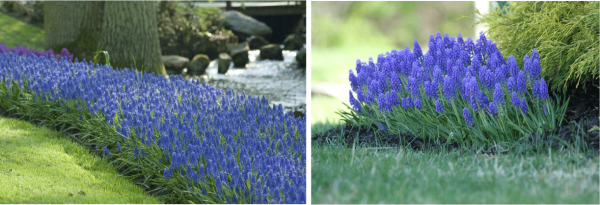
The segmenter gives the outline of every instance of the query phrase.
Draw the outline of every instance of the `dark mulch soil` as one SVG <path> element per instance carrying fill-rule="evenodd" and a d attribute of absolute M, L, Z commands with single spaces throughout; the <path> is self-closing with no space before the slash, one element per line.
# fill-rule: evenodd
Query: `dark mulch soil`
<path fill-rule="evenodd" d="M 534 134 L 524 139 L 524 143 L 529 143 L 533 145 L 541 143 L 548 143 L 553 147 L 559 147 L 577 143 L 599 150 L 599 131 L 591 130 L 594 125 L 599 125 L 599 90 L 597 85 L 589 85 L 587 90 L 571 88 L 566 94 L 570 99 L 568 107 L 565 116 L 565 120 L 560 127 L 555 130 L 541 134 Z M 316 143 L 322 144 L 340 140 L 350 147 L 354 145 L 373 146 L 395 146 L 410 147 L 417 150 L 442 148 L 457 149 L 461 149 L 459 145 L 455 143 L 448 143 L 431 140 L 425 140 L 420 137 L 408 134 L 390 134 L 379 132 L 376 125 L 355 127 L 347 124 L 347 125 L 337 127 L 323 133 L 317 134 L 313 134 L 312 141 Z M 509 151 L 500 147 L 492 146 L 485 146 L 482 148 L 474 148 L 486 153 L 498 153 Z M 536 146 L 530 146 L 534 151 Z"/>

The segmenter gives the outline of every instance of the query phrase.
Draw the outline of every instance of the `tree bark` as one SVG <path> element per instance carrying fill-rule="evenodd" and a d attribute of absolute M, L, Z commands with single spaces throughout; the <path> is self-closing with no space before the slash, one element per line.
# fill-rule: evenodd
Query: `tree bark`
<path fill-rule="evenodd" d="M 45 36 L 45 48 L 57 51 L 65 47 L 79 59 L 91 60 L 97 51 L 108 51 L 111 65 L 116 68 L 130 68 L 165 75 L 166 71 L 162 62 L 155 9 L 156 3 L 151 1 L 119 2 L 114 1 L 102 2 L 86 2 L 44 2 L 44 11 L 46 15 L 44 20 Z"/>

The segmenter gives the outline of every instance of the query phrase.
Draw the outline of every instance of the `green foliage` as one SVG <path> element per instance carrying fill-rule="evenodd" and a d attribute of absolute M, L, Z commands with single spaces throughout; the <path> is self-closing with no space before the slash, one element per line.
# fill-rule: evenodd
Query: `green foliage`
<path fill-rule="evenodd" d="M 110 66 L 110 56 L 108 52 L 106 51 L 96 51 L 93 58 L 93 63 L 98 64 L 107 64 L 105 65 Z M 101 54 L 104 57 L 103 59 L 101 56 Z M 105 61 L 102 61 L 103 60 Z"/>
<path fill-rule="evenodd" d="M 525 115 L 521 109 L 509 104 L 511 95 L 505 95 L 506 104 L 497 106 L 498 115 L 490 114 L 487 109 L 473 110 L 467 100 L 460 99 L 451 101 L 440 100 L 444 109 L 444 113 L 437 112 L 433 101 L 428 99 L 423 89 L 421 88 L 421 99 L 427 99 L 422 101 L 423 109 L 412 108 L 392 107 L 392 112 L 388 113 L 380 110 L 376 104 L 364 105 L 360 113 L 355 112 L 350 106 L 346 105 L 347 109 L 338 112 L 346 123 L 357 126 L 368 126 L 382 124 L 386 126 L 387 130 L 382 132 L 410 134 L 427 139 L 442 140 L 446 142 L 455 142 L 465 145 L 476 144 L 476 145 L 500 143 L 504 145 L 512 143 L 520 139 L 535 133 L 539 134 L 556 129 L 560 126 L 564 118 L 568 102 L 560 99 L 541 101 L 528 94 L 527 101 L 529 112 Z M 463 108 L 468 108 L 474 122 L 473 126 L 468 125 L 463 115 Z M 543 106 L 547 105 L 546 116 Z M 438 99 L 444 99 L 443 93 Z"/>
<path fill-rule="evenodd" d="M 557 1 L 555 2 L 512 2 L 506 7 L 492 11 L 481 19 L 480 23 L 487 23 L 489 27 L 488 33 L 490 39 L 494 39 L 502 53 L 506 56 L 510 54 L 517 56 L 523 56 L 530 53 L 531 48 L 536 48 L 540 54 L 542 69 L 542 75 L 548 80 L 551 90 L 564 93 L 569 86 L 581 86 L 585 88 L 586 84 L 598 81 L 600 44 L 598 39 L 600 35 L 599 24 L 600 1 L 572 2 Z M 517 58 L 519 65 L 523 63 L 523 58 Z"/>
<path fill-rule="evenodd" d="M 3 164 L 0 168 L 0 203 L 29 203 L 33 204 L 52 203 L 145 203 L 163 203 L 147 194 L 142 189 L 136 186 L 125 177 L 119 176 L 114 167 L 110 166 L 107 161 L 90 153 L 86 148 L 71 141 L 60 134 L 16 119 L 0 118 L 0 164 Z"/>

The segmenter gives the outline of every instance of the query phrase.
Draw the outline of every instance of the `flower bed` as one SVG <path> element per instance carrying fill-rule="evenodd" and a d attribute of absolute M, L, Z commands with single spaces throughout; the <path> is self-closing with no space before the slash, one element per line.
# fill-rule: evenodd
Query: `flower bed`
<path fill-rule="evenodd" d="M 423 54 L 417 41 L 411 53 L 409 48 L 399 51 L 395 50 L 378 56 L 377 63 L 370 59 L 368 63 L 357 61 L 356 76 L 351 69 L 349 79 L 351 83 L 350 100 L 353 110 L 349 112 L 341 112 L 346 122 L 358 125 L 376 125 L 382 130 L 392 133 L 402 133 L 416 135 L 425 138 L 463 143 L 488 144 L 496 142 L 510 142 L 533 133 L 538 133 L 555 129 L 562 122 L 566 103 L 549 99 L 547 85 L 544 78 L 540 78 L 541 71 L 538 52 L 534 48 L 530 56 L 525 56 L 523 70 L 519 69 L 515 59 L 512 55 L 505 59 L 491 40 L 487 40 L 482 33 L 479 39 L 475 42 L 469 38 L 465 41 L 460 35 L 456 38 L 446 35 L 442 38 L 439 31 L 436 36 L 430 36 L 428 53 Z"/>
<path fill-rule="evenodd" d="M 281 106 L 270 106 L 265 98 L 259 98 L 229 90 L 223 91 L 208 85 L 183 80 L 180 76 L 171 76 L 169 80 L 161 76 L 150 75 L 129 69 L 115 70 L 108 66 L 68 60 L 56 60 L 45 55 L 38 56 L 2 51 L 0 55 L 0 81 L 5 81 L 0 86 L 0 107 L 36 121 L 46 122 L 63 129 L 79 131 L 78 139 L 105 155 L 110 162 L 125 175 L 130 177 L 153 193 L 161 196 L 170 203 L 305 203 L 306 171 L 305 145 L 306 127 L 304 118 L 295 119 L 291 113 L 283 113 Z"/>

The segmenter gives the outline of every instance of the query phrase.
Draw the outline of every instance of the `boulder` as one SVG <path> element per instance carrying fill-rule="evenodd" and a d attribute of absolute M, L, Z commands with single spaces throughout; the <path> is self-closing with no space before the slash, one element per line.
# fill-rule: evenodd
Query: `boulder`
<path fill-rule="evenodd" d="M 221 53 L 220 55 L 219 53 L 218 64 L 218 73 L 221 74 L 225 74 L 228 70 L 232 61 L 230 56 L 226 53 Z"/>
<path fill-rule="evenodd" d="M 260 48 L 260 59 L 262 59 L 283 60 L 283 58 L 282 49 L 281 49 L 279 44 L 269 44 Z"/>
<path fill-rule="evenodd" d="M 227 46 L 231 57 L 232 62 L 234 63 L 234 67 L 245 67 L 246 65 L 249 61 L 248 54 L 249 48 L 247 42 L 242 42 L 244 43 L 236 44 L 230 44 Z"/>
<path fill-rule="evenodd" d="M 263 46 L 269 44 L 269 43 L 266 39 L 261 36 L 254 36 L 254 35 L 245 40 L 248 42 L 250 50 L 260 49 Z"/>
<path fill-rule="evenodd" d="M 306 50 L 305 48 L 301 48 L 296 55 L 296 60 L 298 63 L 299 67 L 304 68 L 306 67 Z"/>
<path fill-rule="evenodd" d="M 209 57 L 205 55 L 201 54 L 199 54 L 195 56 L 194 57 L 188 66 L 188 72 L 186 72 L 190 75 L 199 75 L 204 74 L 204 73 L 210 62 Z"/>
<path fill-rule="evenodd" d="M 283 43 L 284 45 L 284 50 L 298 50 L 302 48 L 305 41 L 302 37 L 302 36 L 295 34 L 290 34 L 285 38 Z"/>
<path fill-rule="evenodd" d="M 235 34 L 241 39 L 245 39 L 253 35 L 261 36 L 266 38 L 270 38 L 272 33 L 272 29 L 264 23 L 257 20 L 240 12 L 231 10 L 224 12 L 225 20 L 225 28 L 232 30 L 234 34 Z"/>
<path fill-rule="evenodd" d="M 189 59 L 188 58 L 176 55 L 165 55 L 167 56 L 162 56 L 162 60 L 164 64 L 165 68 L 165 69 L 175 71 L 176 73 L 180 73 L 183 69 L 183 68 L 187 67 L 189 63 Z"/>

